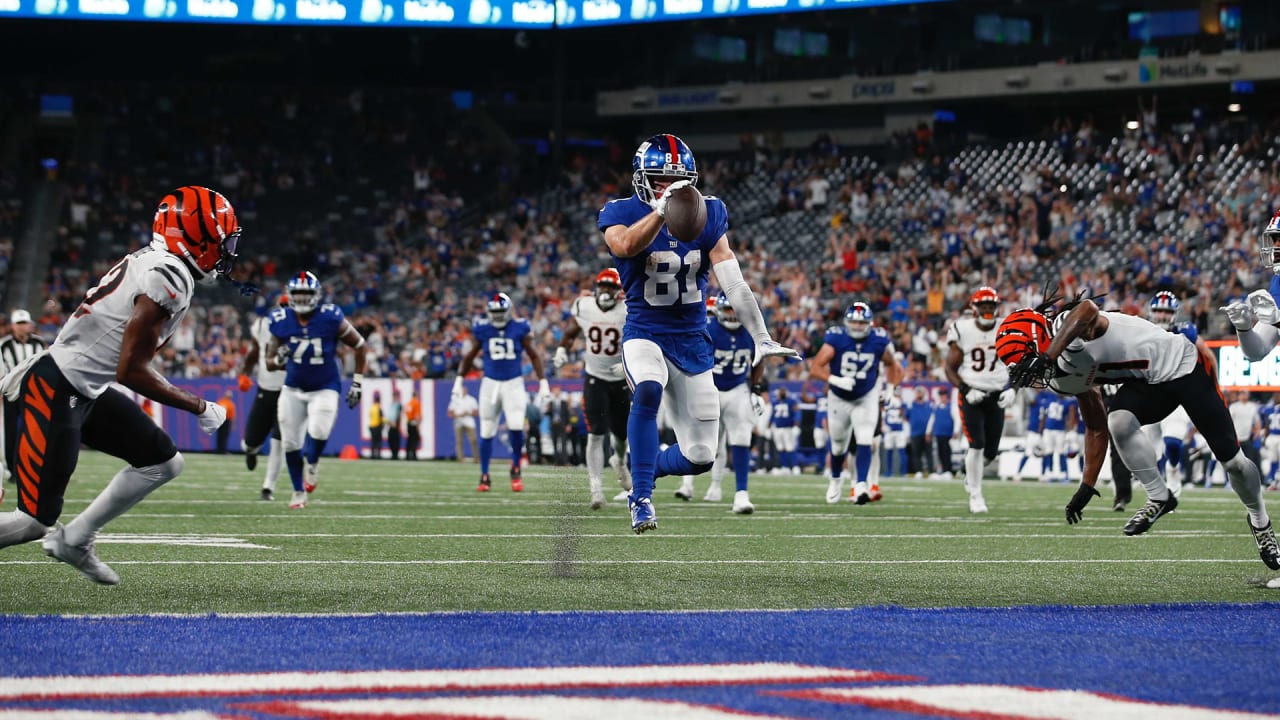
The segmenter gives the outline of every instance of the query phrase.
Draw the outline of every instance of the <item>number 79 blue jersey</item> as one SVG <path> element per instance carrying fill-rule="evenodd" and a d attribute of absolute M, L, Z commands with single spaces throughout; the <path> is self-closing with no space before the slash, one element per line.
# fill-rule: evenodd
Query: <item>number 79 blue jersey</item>
<path fill-rule="evenodd" d="M 835 326 L 828 329 L 824 337 L 824 344 L 831 346 L 835 352 L 830 362 L 830 374 L 854 379 L 854 390 L 847 391 L 834 387 L 828 387 L 831 393 L 846 400 L 855 400 L 866 395 L 877 387 L 881 361 L 886 350 L 892 348 L 892 341 L 883 328 L 872 326 L 867 336 L 861 339 L 854 339 L 844 327 Z"/>
<path fill-rule="evenodd" d="M 270 314 L 270 333 L 290 348 L 284 385 L 304 391 L 312 391 L 324 389 L 340 390 L 341 381 L 336 355 L 337 340 L 345 317 L 340 309 L 332 304 L 323 304 L 313 312 L 304 326 L 293 307 L 277 307 Z"/>
<path fill-rule="evenodd" d="M 702 333 L 706 329 L 704 295 L 710 264 L 708 254 L 728 229 L 728 215 L 724 203 L 716 197 L 705 197 L 707 222 L 702 234 L 691 243 L 682 243 L 669 233 L 664 224 L 648 248 L 630 258 L 615 258 L 625 294 L 628 314 L 623 338 L 690 332 Z M 631 226 L 652 211 L 648 204 L 634 196 L 610 201 L 600 210 L 597 227 L 603 232 L 614 225 Z"/>

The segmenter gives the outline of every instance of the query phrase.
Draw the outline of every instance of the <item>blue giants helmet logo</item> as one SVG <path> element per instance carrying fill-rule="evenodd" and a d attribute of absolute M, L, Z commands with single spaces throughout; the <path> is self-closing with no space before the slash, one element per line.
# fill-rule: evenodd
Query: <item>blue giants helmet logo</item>
<path fill-rule="evenodd" d="M 489 319 L 492 325 L 497 328 L 503 328 L 508 324 L 512 306 L 512 302 L 507 294 L 499 292 L 492 296 L 486 306 L 486 311 Z"/>
<path fill-rule="evenodd" d="M 650 137 L 639 146 L 633 159 L 633 186 L 638 197 L 649 204 L 658 197 L 652 183 L 652 178 L 663 178 L 670 181 L 687 180 L 696 185 L 698 177 L 694 155 L 684 142 L 674 135 L 663 134 Z"/>

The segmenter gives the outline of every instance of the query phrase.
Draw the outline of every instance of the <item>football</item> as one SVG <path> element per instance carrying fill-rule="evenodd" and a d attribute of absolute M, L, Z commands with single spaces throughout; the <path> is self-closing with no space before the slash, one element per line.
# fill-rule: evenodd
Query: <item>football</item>
<path fill-rule="evenodd" d="M 665 213 L 665 223 L 669 233 L 682 242 L 692 242 L 698 238 L 704 230 L 707 220 L 706 204 L 703 197 L 696 187 L 690 185 L 678 189 L 671 193 L 667 201 Z"/>

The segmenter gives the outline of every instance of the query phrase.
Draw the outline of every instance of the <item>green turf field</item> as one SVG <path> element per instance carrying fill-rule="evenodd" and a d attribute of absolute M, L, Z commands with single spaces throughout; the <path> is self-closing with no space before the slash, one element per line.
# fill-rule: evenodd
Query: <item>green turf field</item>
<path fill-rule="evenodd" d="M 122 575 L 122 584 L 113 588 L 95 586 L 75 571 L 44 556 L 38 542 L 0 551 L 0 613 L 396 612 L 410 611 L 853 607 L 862 605 L 963 606 L 1273 600 L 1280 594 L 1257 586 L 1271 575 L 1257 557 L 1238 498 L 1228 490 L 1187 490 L 1176 513 L 1160 520 L 1149 535 L 1128 539 L 1119 531 L 1128 515 L 1110 511 L 1110 488 L 1087 509 L 1082 525 L 1067 527 L 1061 510 L 1073 490 L 1065 485 L 987 481 L 988 516 L 970 516 L 961 483 L 886 479 L 883 502 L 861 507 L 824 503 L 826 480 L 814 476 L 753 478 L 754 516 L 736 516 L 724 503 L 681 502 L 671 495 L 677 483 L 662 479 L 655 497 L 660 529 L 642 536 L 632 535 L 623 503 L 590 511 L 584 470 L 531 467 L 525 473 L 526 492 L 514 495 L 501 480 L 490 494 L 476 493 L 476 466 L 442 462 L 322 461 L 320 487 L 305 511 L 287 510 L 288 482 L 272 504 L 258 500 L 261 473 L 245 471 L 241 457 L 188 455 L 186 472 L 109 527 L 98 542 L 98 554 Z M 118 467 L 117 460 L 86 451 L 68 493 L 64 522 L 86 505 Z M 615 489 L 613 474 L 606 470 L 606 489 Z M 3 509 L 13 508 L 12 485 Z M 699 498 L 708 480 L 699 478 Z"/>

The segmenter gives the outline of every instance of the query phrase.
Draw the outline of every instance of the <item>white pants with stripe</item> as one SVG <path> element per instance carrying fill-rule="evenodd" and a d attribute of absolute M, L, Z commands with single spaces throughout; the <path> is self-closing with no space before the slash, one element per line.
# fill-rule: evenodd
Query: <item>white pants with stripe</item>
<path fill-rule="evenodd" d="M 879 417 L 880 409 L 879 393 L 872 391 L 852 401 L 846 400 L 832 393 L 828 395 L 828 427 L 830 434 L 831 452 L 836 455 L 842 455 L 848 452 L 850 444 L 870 446 Z"/>
<path fill-rule="evenodd" d="M 628 339 L 623 345 L 624 366 L 629 382 L 633 388 L 642 382 L 656 381 L 664 388 L 663 405 L 683 454 L 689 461 L 700 464 L 713 462 L 717 443 L 720 421 L 720 394 L 715 387 L 712 372 L 708 370 L 694 375 L 686 373 L 667 360 L 659 346 L 650 339 Z"/>
<path fill-rule="evenodd" d="M 328 440 L 336 420 L 339 396 L 337 390 L 327 389 L 311 391 L 303 391 L 286 385 L 282 390 L 278 401 L 277 416 L 281 434 L 283 449 L 287 452 L 301 449 L 306 434 L 317 440 Z"/>
<path fill-rule="evenodd" d="M 499 428 L 499 414 L 505 415 L 508 430 L 523 431 L 529 397 L 523 376 L 504 380 L 497 380 L 486 377 L 481 380 L 478 400 L 481 438 L 490 439 L 496 436 Z"/>

